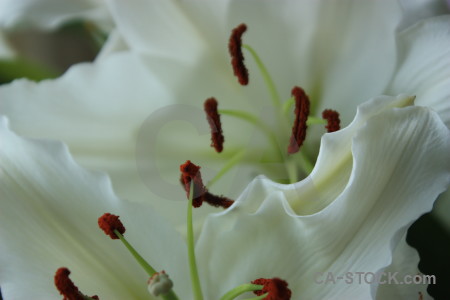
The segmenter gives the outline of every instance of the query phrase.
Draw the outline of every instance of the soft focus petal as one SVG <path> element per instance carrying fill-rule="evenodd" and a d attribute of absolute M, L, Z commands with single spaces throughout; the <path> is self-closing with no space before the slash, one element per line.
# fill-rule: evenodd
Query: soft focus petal
<path fill-rule="evenodd" d="M 450 233 L 450 218 L 449 214 L 450 210 L 450 190 L 448 190 L 440 196 L 436 202 L 436 204 L 433 210 L 433 216 L 437 218 L 447 231 L 448 232 Z"/>
<path fill-rule="evenodd" d="M 115 29 L 109 34 L 107 39 L 100 50 L 95 59 L 97 61 L 103 59 L 104 59 L 117 52 L 119 52 L 129 50 L 128 46 L 125 42 L 123 38 L 120 34 L 117 29 Z"/>
<path fill-rule="evenodd" d="M 398 41 L 398 69 L 387 91 L 388 94 L 405 93 L 411 93 L 417 96 L 417 104 L 431 107 L 437 111 L 447 126 L 450 127 L 450 90 L 448 87 L 450 84 L 450 16 L 441 16 L 421 22 L 399 34 Z"/>
<path fill-rule="evenodd" d="M 335 285 L 315 284 L 316 273 L 333 272 L 337 277 L 348 272 L 376 272 L 391 264 L 392 251 L 396 245 L 391 245 L 394 236 L 403 236 L 406 227 L 425 212 L 431 210 L 434 199 L 447 188 L 450 178 L 450 165 L 446 158 L 450 148 L 448 130 L 436 114 L 424 108 L 412 107 L 400 109 L 388 108 L 400 99 L 388 100 L 381 98 L 360 108 L 369 119 L 358 124 L 356 132 L 346 131 L 353 138 L 351 174 L 341 193 L 322 209 L 311 214 L 301 207 L 315 201 L 319 202 L 318 208 L 324 204 L 324 198 L 332 194 L 321 192 L 327 190 L 326 185 L 347 177 L 348 168 L 345 164 L 329 171 L 331 176 L 318 182 L 313 176 L 295 185 L 284 186 L 271 183 L 266 179 L 259 179 L 265 187 L 265 191 L 253 194 L 251 185 L 231 211 L 208 217 L 197 245 L 204 279 L 210 282 L 222 281 L 221 294 L 236 284 L 250 281 L 255 278 L 279 276 L 289 282 L 295 297 L 309 299 L 370 299 L 371 285 L 348 284 L 338 281 Z M 343 146 L 338 144 L 324 143 L 321 147 L 331 147 L 339 155 Z M 215 297 L 218 293 L 206 284 L 207 297 Z M 211 242 L 222 251 L 215 251 L 209 246 Z M 248 211 L 250 207 L 256 208 L 256 211 Z M 358 123 L 358 116 L 352 124 Z M 322 152 L 333 154 L 332 150 Z"/>
<path fill-rule="evenodd" d="M 269 1 L 233 1 L 230 9 L 229 26 L 243 22 L 248 24 L 249 29 L 244 41 L 254 47 L 266 63 L 284 99 L 290 97 L 287 93 L 292 86 L 300 84 L 312 98 L 313 113 L 320 113 L 323 109 L 332 107 L 338 110 L 347 125 L 355 114 L 356 104 L 377 94 L 386 86 L 395 66 L 395 29 L 403 17 L 399 4 L 395 1 L 314 1 L 281 1 L 284 3 Z M 260 77 L 250 59 L 251 78 L 256 80 Z M 253 14 L 255 7 L 259 7 L 258 14 Z M 276 20 L 276 22 L 269 22 L 266 20 Z"/>
<path fill-rule="evenodd" d="M 445 2 L 440 0 L 399 0 L 400 4 L 404 13 L 405 17 L 401 24 L 400 29 L 402 29 L 412 25 L 422 19 L 424 19 L 439 15 L 448 14 L 449 9 Z"/>
<path fill-rule="evenodd" d="M 413 276 L 417 275 L 421 276 L 425 275 L 419 271 L 418 266 L 420 258 L 416 250 L 406 243 L 406 233 L 402 236 L 395 236 L 391 242 L 391 244 L 396 245 L 392 250 L 393 253 L 392 258 L 392 263 L 383 271 L 387 274 L 397 274 L 396 279 L 400 280 L 404 278 L 404 276 Z M 419 293 L 423 295 L 423 300 L 432 299 L 426 291 L 427 287 L 427 284 L 411 284 L 407 285 L 397 284 L 380 284 L 377 289 L 377 285 L 373 285 L 376 292 L 376 300 L 383 300 L 414 299 L 421 299 Z M 387 275 L 381 279 L 384 280 L 388 279 L 388 275 Z"/>
<path fill-rule="evenodd" d="M 112 22 L 103 0 L 0 0 L 0 27 L 10 29 L 20 27 L 35 27 L 45 29 L 54 29 L 70 21 L 79 20 L 88 20 L 93 22 L 105 30 L 112 28 Z"/>
<path fill-rule="evenodd" d="M 169 227 L 149 206 L 123 203 L 114 194 L 107 176 L 88 172 L 75 164 L 65 147 L 56 142 L 28 140 L 18 137 L 7 128 L 6 119 L 0 118 L 1 145 L 0 150 L 0 188 L 1 194 L 0 225 L 1 255 L 0 262 L 0 285 L 5 299 L 28 299 L 32 294 L 34 299 L 61 299 L 53 284 L 53 277 L 57 268 L 64 266 L 72 271 L 71 277 L 83 292 L 90 295 L 98 294 L 101 299 L 148 299 L 146 284 L 147 276 L 118 241 L 112 241 L 98 228 L 97 218 L 107 211 L 119 215 L 127 228 L 125 235 L 147 259 L 153 263 L 155 268 L 166 270 L 174 280 L 180 283 L 175 289 L 184 291 L 189 290 L 189 285 L 184 282 L 187 273 L 185 244 L 174 230 Z"/>
<path fill-rule="evenodd" d="M 166 57 L 175 57 L 182 60 L 186 59 L 191 60 L 197 56 L 207 41 L 203 40 L 197 29 L 190 19 L 185 15 L 178 2 L 173 0 L 161 1 L 131 0 L 133 1 L 107 0 L 113 16 L 119 30 L 124 38 L 133 50 Z"/>

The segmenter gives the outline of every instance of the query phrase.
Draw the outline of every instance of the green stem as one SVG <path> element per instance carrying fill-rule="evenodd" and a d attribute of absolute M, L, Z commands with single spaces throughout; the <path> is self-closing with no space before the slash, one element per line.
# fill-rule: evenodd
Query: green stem
<path fill-rule="evenodd" d="M 173 290 L 172 288 L 168 293 L 161 295 L 161 297 L 165 300 L 179 300 L 178 296 L 177 296 Z"/>
<path fill-rule="evenodd" d="M 114 230 L 114 232 L 136 260 L 146 272 L 150 277 L 156 273 L 157 273 L 153 267 L 147 262 L 145 260 L 131 245 L 123 236 L 121 233 L 116 230 Z M 161 295 L 162 299 L 167 300 L 179 300 L 178 296 L 177 296 L 173 290 L 170 290 L 169 292 L 163 295 Z M 90 300 L 91 298 L 86 299 Z"/>
<path fill-rule="evenodd" d="M 294 104 L 295 103 L 295 99 L 296 98 L 292 97 L 285 102 L 284 103 L 282 109 L 282 113 L 286 116 L 288 116 L 291 112 L 291 108 Z"/>
<path fill-rule="evenodd" d="M 246 150 L 240 150 L 242 151 L 238 152 L 232 156 L 222 168 L 216 175 L 213 179 L 211 179 L 207 185 L 208 189 L 233 167 L 240 162 L 245 155 Z"/>
<path fill-rule="evenodd" d="M 327 124 L 327 120 L 324 120 L 324 119 L 311 116 L 308 116 L 307 123 L 307 125 L 324 124 L 323 125 Z"/>
<path fill-rule="evenodd" d="M 192 218 L 192 205 L 194 189 L 194 185 L 192 180 L 191 184 L 187 212 L 187 237 L 188 253 L 188 257 L 190 269 L 190 273 L 193 292 L 195 300 L 203 300 L 203 297 L 199 277 L 197 267 L 195 254 L 194 235 L 193 225 Z"/>
<path fill-rule="evenodd" d="M 304 153 L 300 152 L 299 151 L 298 155 L 300 159 L 300 164 L 302 168 L 306 173 L 308 175 L 311 173 L 314 167 L 313 163 L 306 157 Z"/>
<path fill-rule="evenodd" d="M 269 127 L 257 117 L 249 113 L 241 111 L 235 110 L 219 110 L 219 113 L 241 119 L 248 122 L 253 125 L 263 133 L 265 134 L 269 141 L 272 146 L 279 155 L 282 160 L 284 156 L 282 152 L 278 145 L 278 141 L 275 135 Z"/>
<path fill-rule="evenodd" d="M 250 46 L 244 43 L 243 47 L 249 51 L 256 63 L 260 71 L 265 82 L 272 99 L 274 106 L 277 107 L 281 104 L 281 101 L 279 97 L 278 92 L 274 83 L 267 69 L 262 61 L 254 49 Z"/>
<path fill-rule="evenodd" d="M 260 300 L 265 299 L 268 295 L 268 293 L 264 294 L 263 295 L 251 298 L 243 299 L 246 300 Z"/>
<path fill-rule="evenodd" d="M 298 181 L 297 166 L 293 160 L 292 159 L 288 159 L 285 161 L 285 165 L 288 175 L 289 179 L 289 183 L 294 183 Z"/>
<path fill-rule="evenodd" d="M 119 238 L 132 255 L 135 259 L 141 266 L 146 272 L 150 277 L 156 273 L 155 269 L 148 264 L 145 260 L 131 245 L 117 230 L 114 230 L 114 232 Z"/>
<path fill-rule="evenodd" d="M 248 283 L 247 284 L 243 284 L 229 291 L 220 298 L 220 300 L 232 300 L 244 293 L 249 292 L 260 290 L 265 286 Z"/>

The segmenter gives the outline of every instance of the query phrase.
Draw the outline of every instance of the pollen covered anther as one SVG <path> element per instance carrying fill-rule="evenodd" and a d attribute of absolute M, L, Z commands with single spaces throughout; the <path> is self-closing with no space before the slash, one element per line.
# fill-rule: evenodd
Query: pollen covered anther
<path fill-rule="evenodd" d="M 218 104 L 216 98 L 208 98 L 204 103 L 204 108 L 211 131 L 211 142 L 212 140 L 211 146 L 215 148 L 218 153 L 222 152 L 223 148 L 224 139 L 220 117 L 217 108 Z"/>
<path fill-rule="evenodd" d="M 57 270 L 54 277 L 54 282 L 56 287 L 60 293 L 60 294 L 64 296 L 63 300 L 85 300 L 88 298 L 99 300 L 99 297 L 95 295 L 95 296 L 88 297 L 82 294 L 69 277 L 71 272 L 66 268 L 62 267 Z"/>
<path fill-rule="evenodd" d="M 340 130 L 340 121 L 339 114 L 337 111 L 329 109 L 325 109 L 322 113 L 322 118 L 325 120 L 327 120 L 327 125 L 325 126 L 327 130 L 327 132 L 334 132 Z"/>
<path fill-rule="evenodd" d="M 98 224 L 100 228 L 104 231 L 106 235 L 108 235 L 113 239 L 119 239 L 119 238 L 115 233 L 114 231 L 117 230 L 122 236 L 125 232 L 125 228 L 119 218 L 120 217 L 109 213 L 104 213 L 98 220 Z"/>
<path fill-rule="evenodd" d="M 204 201 L 212 206 L 217 207 L 227 208 L 232 205 L 234 201 L 222 196 L 217 196 L 210 193 L 203 183 L 200 171 L 200 167 L 194 164 L 189 160 L 180 166 L 181 176 L 180 180 L 187 194 L 188 199 L 190 196 L 190 191 L 191 183 L 193 180 L 194 186 L 192 205 L 195 209 L 202 205 Z"/>
<path fill-rule="evenodd" d="M 298 152 L 304 141 L 306 137 L 307 123 L 310 107 L 310 102 L 308 97 L 302 88 L 296 86 L 292 90 L 292 95 L 295 100 L 295 117 L 291 135 L 290 142 L 288 148 L 288 153 L 291 154 Z"/>
<path fill-rule="evenodd" d="M 185 190 L 189 199 L 190 193 L 191 182 L 193 182 L 194 189 L 193 194 L 193 198 L 192 203 L 193 207 L 197 208 L 201 206 L 203 201 L 203 196 L 207 191 L 207 190 L 203 183 L 200 171 L 200 167 L 194 164 L 188 159 L 185 163 L 180 166 L 181 176 L 181 180 L 184 185 Z"/>
<path fill-rule="evenodd" d="M 260 290 L 254 291 L 257 296 L 265 295 L 263 294 L 269 293 L 263 300 L 287 300 L 291 299 L 292 292 L 288 287 L 288 283 L 280 278 L 275 278 L 269 279 L 260 278 L 251 282 L 254 284 L 261 285 L 264 287 Z"/>
<path fill-rule="evenodd" d="M 235 202 L 223 196 L 218 196 L 207 192 L 202 199 L 210 205 L 216 207 L 228 208 L 229 207 Z"/>
<path fill-rule="evenodd" d="M 232 58 L 231 62 L 233 67 L 234 75 L 238 78 L 240 85 L 247 85 L 249 81 L 249 76 L 248 71 L 244 63 L 244 57 L 242 51 L 242 37 L 243 33 L 247 30 L 247 26 L 245 24 L 241 24 L 232 30 L 232 32 L 229 41 L 229 52 Z"/>

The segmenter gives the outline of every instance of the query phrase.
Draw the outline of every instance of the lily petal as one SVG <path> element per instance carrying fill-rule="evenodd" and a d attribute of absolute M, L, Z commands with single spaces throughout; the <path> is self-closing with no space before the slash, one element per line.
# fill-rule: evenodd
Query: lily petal
<path fill-rule="evenodd" d="M 395 248 L 393 248 L 392 263 L 384 271 L 386 274 L 399 274 L 395 278 L 399 280 L 404 278 L 404 276 L 421 276 L 425 275 L 419 271 L 418 266 L 420 258 L 416 250 L 406 243 L 406 233 L 398 240 L 395 235 L 390 244 L 397 244 Z M 426 292 L 427 284 L 412 284 L 408 285 L 400 284 L 383 284 L 379 285 L 373 285 L 377 300 L 394 299 L 422 299 L 419 297 L 422 293 L 423 300 L 432 299 Z M 388 275 L 387 275 L 382 279 L 389 280 Z"/>
<path fill-rule="evenodd" d="M 417 104 L 429 106 L 435 109 L 448 127 L 450 127 L 450 91 L 448 87 L 450 83 L 450 17 L 446 16 L 441 16 L 423 21 L 406 30 L 399 34 L 398 39 L 398 49 L 399 59 L 396 73 L 389 86 L 386 92 L 395 94 L 400 92 L 414 93 L 417 97 Z"/>
<path fill-rule="evenodd" d="M 199 34 L 193 23 L 184 13 L 177 1 L 154 1 L 136 0 L 124 2 L 117 0 L 107 0 L 114 19 L 120 32 L 132 49 L 149 54 L 157 55 L 163 57 L 175 57 L 182 60 L 186 59 L 191 60 L 199 55 L 206 41 Z"/>
<path fill-rule="evenodd" d="M 1 202 L 0 217 L 0 235 L 2 255 L 0 259 L 0 285 L 5 299 L 25 299 L 31 296 L 35 299 L 60 299 L 58 293 L 53 285 L 53 277 L 57 268 L 64 266 L 72 270 L 72 278 L 83 292 L 90 295 L 96 294 L 105 299 L 138 299 L 149 298 L 146 283 L 148 277 L 119 242 L 112 241 L 98 229 L 97 218 L 107 211 L 119 215 L 127 228 L 126 236 L 156 268 L 166 270 L 179 285 L 174 289 L 182 291 L 189 291 L 189 286 L 184 279 L 187 275 L 187 260 L 184 242 L 177 233 L 148 206 L 121 202 L 115 195 L 107 176 L 86 171 L 75 163 L 64 146 L 58 142 L 31 140 L 20 138 L 8 129 L 6 119 L 0 117 L 0 179 Z"/>
<path fill-rule="evenodd" d="M 288 281 L 295 297 L 309 299 L 371 299 L 371 286 L 367 284 L 345 284 L 342 280 L 333 284 L 314 284 L 315 275 L 331 272 L 337 276 L 344 275 L 348 272 L 378 272 L 391 264 L 394 237 L 403 236 L 406 227 L 425 212 L 431 210 L 434 199 L 447 188 L 450 180 L 450 165 L 446 158 L 450 149 L 448 130 L 436 113 L 421 107 L 389 108 L 397 99 L 386 100 L 382 98 L 362 107 L 360 111 L 370 108 L 366 122 L 360 122 L 357 131 L 346 131 L 352 138 L 351 154 L 353 161 L 349 177 L 345 165 L 333 172 L 333 176 L 317 186 L 314 194 L 308 186 L 315 184 L 313 176 L 298 184 L 285 186 L 264 181 L 266 195 L 245 192 L 232 209 L 221 214 L 210 216 L 206 221 L 197 246 L 204 278 L 208 282 L 222 281 L 223 285 L 222 293 L 240 283 L 249 282 L 255 278 L 277 276 Z M 326 184 L 340 181 L 341 176 L 349 178 L 341 192 L 326 206 L 312 214 L 299 214 L 295 211 L 302 211 L 303 199 L 321 202 L 322 190 Z M 340 144 L 323 143 L 322 147 L 333 147 L 322 153 L 339 153 L 344 150 Z M 207 287 L 206 292 L 209 297 L 217 296 L 217 292 Z M 212 243 L 222 251 L 215 251 L 209 247 Z M 256 212 L 249 211 L 247 207 L 257 207 Z M 324 161 L 332 159 L 323 157 Z"/>

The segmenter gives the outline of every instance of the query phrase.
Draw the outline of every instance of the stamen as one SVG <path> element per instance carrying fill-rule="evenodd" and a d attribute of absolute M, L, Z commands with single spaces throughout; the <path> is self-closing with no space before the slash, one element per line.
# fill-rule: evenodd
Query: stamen
<path fill-rule="evenodd" d="M 187 232 L 187 240 L 188 256 L 190 272 L 191 283 L 194 297 L 195 300 L 203 300 L 203 296 L 196 261 L 194 235 L 192 212 L 194 189 L 194 183 L 192 180 L 191 184 L 190 191 L 188 199 L 186 224 Z"/>
<path fill-rule="evenodd" d="M 298 152 L 306 137 L 307 124 L 306 124 L 308 117 L 310 104 L 309 99 L 304 90 L 299 87 L 294 87 L 292 90 L 292 96 L 294 96 L 296 105 L 295 112 L 295 117 L 294 124 L 292 130 L 292 134 L 290 139 L 290 143 L 288 147 L 288 153 L 291 154 Z"/>
<path fill-rule="evenodd" d="M 104 231 L 106 235 L 108 235 L 113 239 L 119 239 L 119 236 L 116 235 L 114 231 L 117 230 L 121 235 L 125 233 L 125 228 L 120 220 L 118 216 L 110 214 L 111 213 L 105 213 L 105 214 L 101 216 L 98 220 L 98 224 L 100 228 Z"/>
<path fill-rule="evenodd" d="M 191 182 L 193 182 L 194 191 L 193 192 L 194 197 L 192 203 L 193 207 L 197 208 L 201 206 L 203 202 L 203 196 L 207 191 L 207 190 L 203 183 L 200 171 L 200 167 L 194 164 L 188 159 L 185 163 L 180 166 L 181 175 L 181 179 L 184 184 L 184 187 L 187 193 L 188 199 L 190 195 L 190 190 Z"/>
<path fill-rule="evenodd" d="M 163 269 L 163 271 L 156 273 L 148 279 L 148 289 L 151 295 L 156 296 L 157 296 L 169 293 L 172 290 L 173 284 L 172 280 L 169 277 L 165 272 Z"/>
<path fill-rule="evenodd" d="M 340 130 L 340 122 L 339 113 L 336 111 L 329 109 L 327 109 L 322 112 L 322 118 L 326 120 L 327 120 L 328 124 L 325 126 L 328 132 L 334 132 Z"/>
<path fill-rule="evenodd" d="M 146 261 L 128 241 L 124 238 L 123 233 L 125 232 L 125 228 L 122 223 L 119 219 L 119 216 L 113 215 L 109 213 L 104 213 L 98 220 L 98 224 L 101 229 L 108 235 L 113 239 L 119 239 L 138 263 L 145 271 L 151 278 L 155 273 L 157 273 L 153 267 Z M 178 300 L 177 295 L 171 290 L 162 296 L 164 300 Z M 73 300 L 78 300 L 77 298 Z"/>
<path fill-rule="evenodd" d="M 235 202 L 223 196 L 218 196 L 207 192 L 204 196 L 204 201 L 205 201 L 210 205 L 216 207 L 228 208 L 229 207 Z"/>
<path fill-rule="evenodd" d="M 264 286 L 263 285 L 259 285 L 248 283 L 247 283 L 236 287 L 229 291 L 220 298 L 220 300 L 232 300 L 241 295 L 245 293 L 250 292 L 261 290 Z"/>
<path fill-rule="evenodd" d="M 238 78 L 240 85 L 247 85 L 249 81 L 248 71 L 244 63 L 244 57 L 242 51 L 242 40 L 241 38 L 243 34 L 247 29 L 247 27 L 245 24 L 241 24 L 233 29 L 229 41 L 229 52 L 232 58 L 231 62 L 234 70 L 234 75 Z"/>
<path fill-rule="evenodd" d="M 285 281 L 279 278 L 265 279 L 261 278 L 253 281 L 252 280 L 252 284 L 263 285 L 263 289 L 253 292 L 259 296 L 268 293 L 264 300 L 287 300 L 291 299 L 292 292 L 288 287 L 288 283 Z"/>
<path fill-rule="evenodd" d="M 203 184 L 200 171 L 200 167 L 194 164 L 189 160 L 180 166 L 180 171 L 182 172 L 180 180 L 183 186 L 187 193 L 187 197 L 189 198 L 191 193 L 190 188 L 192 183 L 194 188 L 193 193 L 194 197 L 192 201 L 192 206 L 196 208 L 200 207 L 204 201 L 215 207 L 229 208 L 234 202 L 234 201 L 222 196 L 217 196 L 208 192 L 208 190 Z"/>
<path fill-rule="evenodd" d="M 69 277 L 70 273 L 71 273 L 68 269 L 63 267 L 58 269 L 55 274 L 54 278 L 54 282 L 56 287 L 60 293 L 60 294 L 64 296 L 63 300 L 79 300 L 94 299 L 99 300 L 99 297 L 95 295 L 96 296 L 89 297 L 82 294 Z"/>
<path fill-rule="evenodd" d="M 218 153 L 222 152 L 223 148 L 224 138 L 220 119 L 220 115 L 217 109 L 218 104 L 215 98 L 210 98 L 205 101 L 204 105 L 204 109 L 207 115 L 207 119 L 211 130 L 211 139 L 212 141 L 211 146 L 215 148 Z"/>

